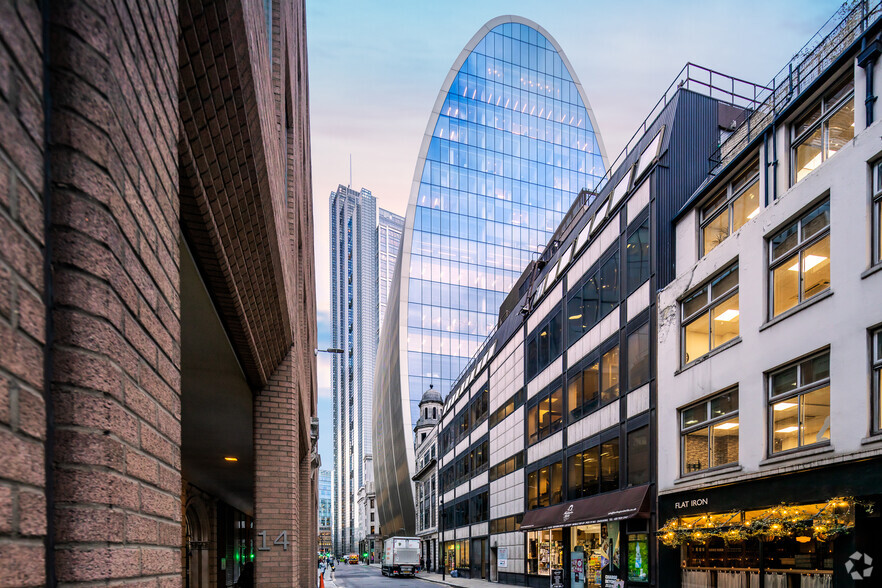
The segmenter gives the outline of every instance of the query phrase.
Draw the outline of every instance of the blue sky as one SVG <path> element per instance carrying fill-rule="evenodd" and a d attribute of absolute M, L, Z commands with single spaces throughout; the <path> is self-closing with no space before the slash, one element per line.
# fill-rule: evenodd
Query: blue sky
<path fill-rule="evenodd" d="M 381 207 L 404 216 L 422 135 L 440 87 L 459 52 L 484 23 L 501 14 L 517 14 L 537 22 L 555 38 L 569 59 L 589 98 L 610 160 L 614 159 L 687 61 L 762 85 L 769 81 L 841 5 L 831 0 L 652 1 L 638 0 L 629 2 L 456 0 L 433 2 L 421 0 L 307 0 L 310 102 L 319 346 L 329 347 L 329 286 L 328 195 L 341 183 L 348 184 L 352 154 L 352 187 L 371 189 Z M 333 468 L 329 356 L 319 353 L 319 381 L 320 453 L 325 468 Z"/>

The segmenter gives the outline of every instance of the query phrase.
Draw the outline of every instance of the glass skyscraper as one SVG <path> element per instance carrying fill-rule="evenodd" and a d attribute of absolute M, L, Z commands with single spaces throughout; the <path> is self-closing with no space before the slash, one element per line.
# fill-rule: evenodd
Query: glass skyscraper
<path fill-rule="evenodd" d="M 530 260 L 542 250 L 581 188 L 593 188 L 605 172 L 606 158 L 585 93 L 559 46 L 540 26 L 519 17 L 504 16 L 487 23 L 461 53 L 447 77 L 432 112 L 420 152 L 407 211 L 404 234 L 379 345 L 374 412 L 378 498 L 384 532 L 400 528 L 413 533 L 413 508 L 410 472 L 413 462 L 411 435 L 422 393 L 432 384 L 444 395 L 497 322 L 499 306 Z"/>
<path fill-rule="evenodd" d="M 382 328 L 386 310 L 388 294 L 391 283 L 404 226 L 404 218 L 380 207 L 379 212 L 377 231 L 378 257 L 379 316 L 378 329 Z"/>

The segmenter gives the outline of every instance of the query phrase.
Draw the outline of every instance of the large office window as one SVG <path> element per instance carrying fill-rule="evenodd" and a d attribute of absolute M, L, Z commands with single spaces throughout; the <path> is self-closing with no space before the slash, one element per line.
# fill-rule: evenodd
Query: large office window
<path fill-rule="evenodd" d="M 560 311 L 556 311 L 542 324 L 533 331 L 527 338 L 527 380 L 531 379 L 539 373 L 559 356 L 563 350 L 562 341 L 562 328 Z"/>
<path fill-rule="evenodd" d="M 491 428 L 495 426 L 522 405 L 524 400 L 524 389 L 521 388 L 507 401 L 490 415 L 489 427 Z"/>
<path fill-rule="evenodd" d="M 619 301 L 618 259 L 615 253 L 599 266 L 585 281 L 581 286 L 576 287 L 569 293 L 567 302 L 568 346 L 573 344 L 581 335 L 588 331 L 617 306 Z"/>
<path fill-rule="evenodd" d="M 473 429 L 487 418 L 489 406 L 489 388 L 485 385 L 483 389 L 470 402 L 470 428 Z"/>
<path fill-rule="evenodd" d="M 628 235 L 626 247 L 626 293 L 630 294 L 634 291 L 649 278 L 650 270 L 650 244 L 649 221 L 648 216 L 640 226 Z"/>
<path fill-rule="evenodd" d="M 687 474 L 731 463 L 737 463 L 739 439 L 738 394 L 737 389 L 732 389 L 681 410 L 680 414 L 681 424 L 681 474 Z"/>
<path fill-rule="evenodd" d="M 739 335 L 739 300 L 738 287 L 739 281 L 738 264 L 734 263 L 696 290 L 686 296 L 681 303 L 683 365 L 695 360 Z"/>
<path fill-rule="evenodd" d="M 570 456 L 567 461 L 568 473 L 568 500 L 570 500 L 619 489 L 619 439 L 615 438 Z"/>
<path fill-rule="evenodd" d="M 489 481 L 492 482 L 519 469 L 523 467 L 524 463 L 523 456 L 523 452 L 519 452 L 509 458 L 490 468 Z"/>
<path fill-rule="evenodd" d="M 567 388 L 568 398 L 568 407 L 571 422 L 576 420 L 594 411 L 600 406 L 618 398 L 619 394 L 619 346 L 613 346 L 604 352 L 595 360 L 588 363 L 581 368 L 577 368 L 568 378 Z"/>
<path fill-rule="evenodd" d="M 527 424 L 529 445 L 535 443 L 547 437 L 561 429 L 562 425 L 563 397 L 563 391 L 559 384 L 552 387 L 545 396 L 541 396 L 537 403 L 528 408 Z"/>
<path fill-rule="evenodd" d="M 627 381 L 628 389 L 632 390 L 640 386 L 649 381 L 651 373 L 650 352 L 650 326 L 648 321 L 629 335 L 627 339 Z"/>
<path fill-rule="evenodd" d="M 759 162 L 756 158 L 750 165 L 706 204 L 701 208 L 700 235 L 702 255 L 705 255 L 757 214 L 760 209 L 759 186 Z"/>
<path fill-rule="evenodd" d="M 882 431 L 882 327 L 871 333 L 871 354 L 872 359 L 871 376 L 874 402 L 875 406 L 875 417 L 874 430 L 878 431 Z"/>
<path fill-rule="evenodd" d="M 531 472 L 527 475 L 528 487 L 528 509 L 532 509 L 557 504 L 563 501 L 563 475 L 562 462 L 559 461 Z"/>
<path fill-rule="evenodd" d="M 873 192 L 872 215 L 872 229 L 871 233 L 872 245 L 872 264 L 877 264 L 882 263 L 882 160 L 875 164 L 873 172 Z"/>
<path fill-rule="evenodd" d="M 771 298 L 770 306 L 774 317 L 827 290 L 830 284 L 830 201 L 826 200 L 800 218 L 788 224 L 785 228 L 773 235 L 769 241 Z"/>
<path fill-rule="evenodd" d="M 769 393 L 770 453 L 778 453 L 830 440 L 830 397 L 829 350 L 813 356 L 788 365 L 769 374 L 768 379 Z"/>
<path fill-rule="evenodd" d="M 628 468 L 628 485 L 638 485 L 648 483 L 650 479 L 650 447 L 649 426 L 644 426 L 627 434 Z"/>
<path fill-rule="evenodd" d="M 793 181 L 798 182 L 830 156 L 854 138 L 854 81 L 851 76 L 840 82 L 820 100 L 815 103 L 792 127 L 792 159 Z"/>

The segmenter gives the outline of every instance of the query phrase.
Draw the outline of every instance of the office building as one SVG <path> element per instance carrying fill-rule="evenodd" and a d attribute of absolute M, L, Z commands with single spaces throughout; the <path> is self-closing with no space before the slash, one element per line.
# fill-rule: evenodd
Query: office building
<path fill-rule="evenodd" d="M 656 333 L 654 292 L 672 278 L 671 219 L 706 176 L 706 165 L 695 165 L 695 153 L 707 156 L 752 101 L 731 93 L 733 78 L 690 64 L 682 70 L 620 154 L 597 191 L 582 191 L 539 259 L 523 275 L 524 288 L 508 297 L 497 330 L 489 337 L 445 401 L 438 434 L 442 556 L 448 567 L 464 576 L 521 585 L 548 586 L 553 568 L 565 570 L 565 585 L 599 588 L 622 580 L 626 586 L 661 585 L 655 549 L 655 408 L 657 395 L 653 345 Z"/>
<path fill-rule="evenodd" d="M 331 470 L 321 469 L 319 473 L 319 500 L 318 523 L 318 553 L 331 553 L 333 548 L 332 539 L 332 502 L 333 474 Z"/>
<path fill-rule="evenodd" d="M 355 552 L 364 530 L 361 526 L 363 515 L 359 510 L 358 491 L 374 476 L 371 458 L 372 432 L 371 417 L 372 395 L 377 339 L 378 288 L 377 265 L 378 255 L 377 240 L 378 234 L 376 201 L 370 191 L 363 188 L 359 191 L 340 185 L 330 196 L 331 310 L 331 339 L 333 348 L 341 349 L 343 354 L 332 354 L 332 381 L 334 440 L 334 524 L 335 550 L 339 553 Z"/>
<path fill-rule="evenodd" d="M 388 297 L 404 227 L 404 218 L 379 207 L 377 231 L 377 255 L 378 285 L 378 309 L 377 338 L 381 331 L 386 309 Z"/>
<path fill-rule="evenodd" d="M 253 565 L 255 586 L 315 586 L 318 489 L 315 285 L 305 14 L 304 2 L 92 1 L 4 3 L 0 38 L 3 85 L 0 95 L 0 437 L 0 550 L 4 586 L 232 586 Z"/>
<path fill-rule="evenodd" d="M 676 278 L 658 294 L 658 443 L 667 450 L 658 459 L 659 573 L 672 586 L 854 586 L 878 584 L 880 551 L 882 480 L 882 422 L 880 416 L 882 377 L 882 133 L 878 103 L 882 22 L 879 2 L 847 3 L 767 86 L 760 103 L 711 157 L 711 172 L 677 216 L 674 236 Z"/>
<path fill-rule="evenodd" d="M 438 455 L 437 451 L 438 425 L 443 407 L 442 395 L 431 387 L 424 393 L 419 404 L 420 415 L 414 428 L 414 450 L 416 458 L 415 473 L 412 478 L 415 484 L 416 535 L 421 539 L 421 555 L 428 571 L 436 570 L 439 561 L 438 530 Z"/>
<path fill-rule="evenodd" d="M 413 507 L 413 427 L 418 418 L 418 402 L 430 385 L 444 395 L 497 322 L 500 305 L 529 262 L 538 255 L 582 188 L 593 188 L 606 169 L 605 153 L 585 92 L 558 44 L 540 26 L 517 16 L 503 16 L 488 22 L 466 45 L 448 74 L 432 110 L 419 154 L 406 215 L 400 255 L 395 267 L 378 352 L 374 408 L 377 494 L 384 534 L 413 534 L 416 528 Z"/>

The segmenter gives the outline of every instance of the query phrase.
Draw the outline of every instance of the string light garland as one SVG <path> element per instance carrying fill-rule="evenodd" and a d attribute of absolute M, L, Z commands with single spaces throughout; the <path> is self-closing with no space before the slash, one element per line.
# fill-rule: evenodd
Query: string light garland
<path fill-rule="evenodd" d="M 822 504 L 810 505 L 796 505 L 783 503 L 778 506 L 762 510 L 750 511 L 749 517 L 743 511 L 709 514 L 703 516 L 671 519 L 659 530 L 658 535 L 664 545 L 674 547 L 690 542 L 704 542 L 712 538 L 722 538 L 726 543 L 755 539 L 772 540 L 787 537 L 795 537 L 798 542 L 807 542 L 811 540 L 828 541 L 853 529 L 855 509 L 859 505 L 871 514 L 874 508 L 873 503 L 858 500 L 853 497 L 835 497 Z"/>

